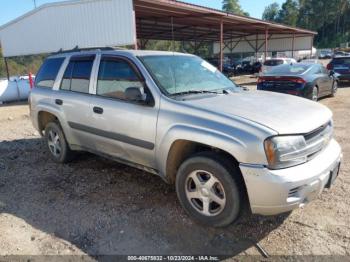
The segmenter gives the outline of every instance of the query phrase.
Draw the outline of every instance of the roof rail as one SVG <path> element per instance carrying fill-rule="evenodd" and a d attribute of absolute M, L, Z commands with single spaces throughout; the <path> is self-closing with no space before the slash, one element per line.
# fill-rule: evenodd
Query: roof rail
<path fill-rule="evenodd" d="M 60 50 L 52 54 L 60 54 L 76 52 L 91 51 L 107 51 L 118 50 L 122 50 L 125 48 L 111 47 L 97 47 L 83 48 L 79 48 L 77 45 L 75 48 L 68 50 L 64 50 L 60 49 Z"/>

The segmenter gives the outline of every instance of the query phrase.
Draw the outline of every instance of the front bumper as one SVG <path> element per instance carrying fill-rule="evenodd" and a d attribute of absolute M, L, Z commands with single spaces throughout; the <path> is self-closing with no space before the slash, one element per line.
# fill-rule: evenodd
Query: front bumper
<path fill-rule="evenodd" d="M 248 193 L 252 213 L 264 215 L 273 215 L 283 213 L 294 209 L 300 207 L 318 197 L 322 192 L 330 180 L 331 172 L 339 166 L 342 159 L 341 149 L 338 143 L 333 139 L 325 149 L 314 158 L 308 162 L 294 167 L 277 170 L 271 170 L 263 166 L 255 165 L 240 164 L 240 168 L 243 175 Z"/>

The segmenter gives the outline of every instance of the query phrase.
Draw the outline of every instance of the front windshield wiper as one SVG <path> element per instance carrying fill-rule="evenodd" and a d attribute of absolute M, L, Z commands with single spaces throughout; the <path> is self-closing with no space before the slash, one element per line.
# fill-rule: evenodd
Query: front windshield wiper
<path fill-rule="evenodd" d="M 173 96 L 185 95 L 192 94 L 204 94 L 208 93 L 215 94 L 219 94 L 219 93 L 215 91 L 201 90 L 187 90 L 189 91 L 185 91 L 172 94 L 170 95 Z"/>

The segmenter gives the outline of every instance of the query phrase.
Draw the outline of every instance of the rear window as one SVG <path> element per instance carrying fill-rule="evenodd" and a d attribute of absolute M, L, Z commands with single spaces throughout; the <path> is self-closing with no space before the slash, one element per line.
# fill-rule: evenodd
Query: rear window
<path fill-rule="evenodd" d="M 295 65 L 284 64 L 286 65 L 281 65 L 270 70 L 269 73 L 270 74 L 288 74 L 286 75 L 295 74 L 302 74 L 312 66 L 312 65 L 294 64 Z"/>
<path fill-rule="evenodd" d="M 283 64 L 283 60 L 268 60 L 266 61 L 265 61 L 264 65 L 267 66 L 275 66 Z"/>
<path fill-rule="evenodd" d="M 337 58 L 333 60 L 333 64 L 350 64 L 350 57 L 348 58 Z"/>
<path fill-rule="evenodd" d="M 35 86 L 37 87 L 48 88 L 52 88 L 53 86 L 59 70 L 65 58 L 52 58 L 45 60 L 45 61 L 41 67 L 35 79 Z"/>

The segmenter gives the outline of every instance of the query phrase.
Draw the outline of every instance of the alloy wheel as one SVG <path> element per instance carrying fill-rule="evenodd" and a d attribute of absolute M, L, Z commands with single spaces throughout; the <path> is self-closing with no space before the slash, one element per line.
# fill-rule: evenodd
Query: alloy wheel
<path fill-rule="evenodd" d="M 312 94 L 312 99 L 313 101 L 317 101 L 318 99 L 318 91 L 317 87 L 313 87 Z"/>
<path fill-rule="evenodd" d="M 338 87 L 338 83 L 335 81 L 333 85 L 333 90 L 332 94 L 336 94 L 337 92 Z"/>
<path fill-rule="evenodd" d="M 206 216 L 216 216 L 222 212 L 226 204 L 226 198 L 224 188 L 220 181 L 212 174 L 206 171 L 200 170 L 196 170 L 189 174 L 185 184 L 186 188 L 185 192 L 188 200 L 196 211 Z"/>
<path fill-rule="evenodd" d="M 58 158 L 60 155 L 62 150 L 61 147 L 61 143 L 60 138 L 58 133 L 53 130 L 50 130 L 48 136 L 48 144 L 50 151 L 54 156 Z"/>

